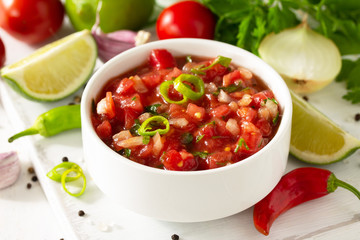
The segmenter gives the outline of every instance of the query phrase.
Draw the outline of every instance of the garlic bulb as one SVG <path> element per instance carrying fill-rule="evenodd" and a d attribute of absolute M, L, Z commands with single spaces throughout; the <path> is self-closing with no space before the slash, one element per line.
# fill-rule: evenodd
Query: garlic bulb
<path fill-rule="evenodd" d="M 341 55 L 336 45 L 331 40 L 320 34 L 314 31 L 304 22 L 297 27 L 285 30 L 277 34 L 272 33 L 264 38 L 259 47 L 259 53 L 260 57 L 277 71 L 283 78 L 286 82 L 289 88 L 298 93 L 309 93 L 317 91 L 329 84 L 333 81 L 340 71 L 341 67 Z"/>
<path fill-rule="evenodd" d="M 14 183 L 15 183 L 19 176 L 20 172 L 20 163 L 18 158 L 17 153 L 12 151 L 13 152 L 1 153 L 0 154 L 0 189 L 6 188 Z"/>

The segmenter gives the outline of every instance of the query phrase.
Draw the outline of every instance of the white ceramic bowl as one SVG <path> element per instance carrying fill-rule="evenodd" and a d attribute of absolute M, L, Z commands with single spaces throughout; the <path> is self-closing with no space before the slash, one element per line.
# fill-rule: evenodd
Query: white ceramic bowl
<path fill-rule="evenodd" d="M 217 219 L 232 215 L 250 207 L 267 195 L 279 181 L 285 170 L 288 157 L 291 127 L 292 105 L 291 98 L 287 86 L 279 75 L 269 66 L 256 56 L 240 48 L 227 44 L 211 40 L 193 39 L 173 39 L 153 42 L 134 48 L 120 54 L 109 61 L 96 72 L 89 81 L 83 94 L 81 105 L 82 133 L 84 156 L 90 175 L 98 187 L 106 194 L 124 207 L 140 214 L 161 220 L 179 222 L 196 222 Z M 90 117 L 92 101 L 109 79 L 136 67 L 146 61 L 151 50 L 163 47 L 176 56 L 192 56 L 214 57 L 221 55 L 232 58 L 232 62 L 249 69 L 263 80 L 274 93 L 281 107 L 282 116 L 279 128 L 273 139 L 262 149 L 251 157 L 232 165 L 210 170 L 187 172 L 168 171 L 149 167 L 136 163 L 123 157 L 104 144 L 97 135 L 91 123 Z"/>

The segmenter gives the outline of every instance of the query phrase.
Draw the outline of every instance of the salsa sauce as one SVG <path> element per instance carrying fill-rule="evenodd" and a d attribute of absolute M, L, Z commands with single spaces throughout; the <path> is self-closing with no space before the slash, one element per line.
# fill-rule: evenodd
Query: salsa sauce
<path fill-rule="evenodd" d="M 180 57 L 173 57 L 166 49 L 154 49 L 151 53 L 147 62 L 137 68 L 109 80 L 94 101 L 94 106 L 91 117 L 93 125 L 98 135 L 110 148 L 129 159 L 138 163 L 152 167 L 170 170 L 184 171 L 203 170 L 221 167 L 238 162 L 250 156 L 264 147 L 272 138 L 276 132 L 280 121 L 280 108 L 272 92 L 261 80 L 248 70 L 230 63 L 230 59 L 223 57 L 208 59 L 194 56 Z M 186 89 L 177 88 L 176 84 L 180 84 L 179 79 L 188 74 L 192 80 L 181 80 Z M 204 93 L 200 94 L 201 84 L 204 88 Z"/>

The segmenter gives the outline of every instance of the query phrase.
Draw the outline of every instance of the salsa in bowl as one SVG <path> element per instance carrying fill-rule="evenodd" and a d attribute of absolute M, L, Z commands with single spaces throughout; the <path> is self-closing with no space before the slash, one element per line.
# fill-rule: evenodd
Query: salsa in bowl
<path fill-rule="evenodd" d="M 84 157 L 93 180 L 103 192 L 128 209 L 147 216 L 167 221 L 188 222 L 205 221 L 229 216 L 250 207 L 269 193 L 279 180 L 285 169 L 289 148 L 292 107 L 290 95 L 285 83 L 275 71 L 255 55 L 234 46 L 210 40 L 192 39 L 173 39 L 154 42 L 129 50 L 112 59 L 96 72 L 87 85 L 82 98 L 82 130 Z"/>
<path fill-rule="evenodd" d="M 190 55 L 175 58 L 167 49 L 152 49 L 145 63 L 125 73 L 110 79 L 93 103 L 97 106 L 92 111 L 92 122 L 99 137 L 112 149 L 123 156 L 133 161 L 144 165 L 167 170 L 184 171 L 204 170 L 221 167 L 238 162 L 252 155 L 267 145 L 275 133 L 281 119 L 280 107 L 272 91 L 257 77 L 248 69 L 232 64 L 230 58 L 219 56 L 208 59 Z"/>

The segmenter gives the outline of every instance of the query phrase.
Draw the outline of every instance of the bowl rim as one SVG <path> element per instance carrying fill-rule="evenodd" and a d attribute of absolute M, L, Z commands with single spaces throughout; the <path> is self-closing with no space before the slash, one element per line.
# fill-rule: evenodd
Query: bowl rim
<path fill-rule="evenodd" d="M 261 155 L 269 149 L 285 135 L 287 129 L 291 129 L 292 111 L 292 102 L 290 92 L 285 82 L 279 74 L 269 65 L 263 60 L 254 54 L 248 51 L 230 44 L 213 40 L 189 38 L 178 38 L 174 39 L 157 40 L 132 48 L 121 53 L 111 59 L 99 68 L 91 77 L 84 90 L 81 105 L 82 132 L 88 130 L 91 137 L 94 137 L 96 142 L 105 151 L 109 153 L 112 159 L 122 161 L 122 163 L 127 164 L 141 171 L 145 171 L 150 173 L 163 175 L 184 176 L 193 175 L 197 176 L 208 175 L 229 171 L 234 168 L 240 167 L 256 159 L 258 155 Z M 284 98 L 290 100 L 287 102 L 279 102 L 282 110 L 281 120 L 276 133 L 269 143 L 257 152 L 250 156 L 238 162 L 226 166 L 213 169 L 190 171 L 173 171 L 156 168 L 137 163 L 117 153 L 103 142 L 96 133 L 90 119 L 91 113 L 91 107 L 92 99 L 88 99 L 90 95 L 90 90 L 102 73 L 114 65 L 116 65 L 119 59 L 129 57 L 135 53 L 148 50 L 148 49 L 161 48 L 162 45 L 171 44 L 177 44 L 175 43 L 203 44 L 220 47 L 225 47 L 238 52 L 257 61 L 261 66 L 261 68 L 265 68 L 271 73 L 272 79 L 276 79 L 277 83 L 277 87 L 284 89 Z M 268 86 L 268 81 L 263 80 Z M 122 73 L 118 73 L 113 76 L 119 75 Z"/>

